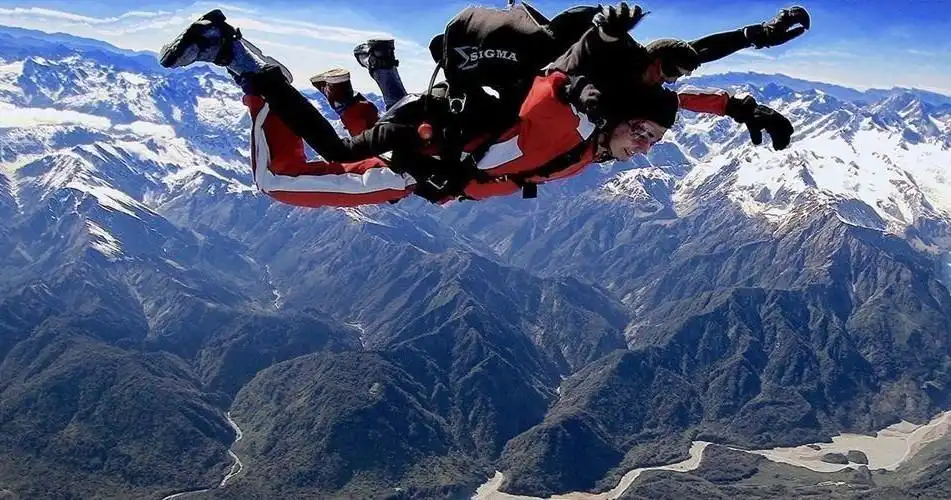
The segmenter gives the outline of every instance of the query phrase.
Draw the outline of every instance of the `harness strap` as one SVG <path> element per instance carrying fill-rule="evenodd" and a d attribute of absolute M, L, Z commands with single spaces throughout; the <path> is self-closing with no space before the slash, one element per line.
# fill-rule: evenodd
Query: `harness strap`
<path fill-rule="evenodd" d="M 533 199 L 537 197 L 537 184 L 533 183 L 528 180 L 533 177 L 547 177 L 563 170 L 579 162 L 591 144 L 590 140 L 586 140 L 581 142 L 570 150 L 549 161 L 544 165 L 531 171 L 514 176 L 508 178 L 513 181 L 521 187 L 523 199 Z"/>

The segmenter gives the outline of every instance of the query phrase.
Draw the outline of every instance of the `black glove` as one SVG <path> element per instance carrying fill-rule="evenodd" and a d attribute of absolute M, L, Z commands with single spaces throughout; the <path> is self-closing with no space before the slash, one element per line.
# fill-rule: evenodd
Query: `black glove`
<path fill-rule="evenodd" d="M 781 45 L 801 35 L 810 28 L 811 22 L 809 13 L 802 7 L 795 6 L 788 9 L 783 9 L 770 21 L 757 25 L 748 26 L 744 28 L 744 34 L 749 43 L 757 49 Z"/>
<path fill-rule="evenodd" d="M 747 126 L 753 145 L 760 145 L 763 141 L 763 129 L 770 135 L 774 149 L 779 150 L 785 149 L 790 143 L 794 128 L 787 118 L 778 112 L 766 106 L 756 103 L 754 98 L 747 96 L 742 99 L 738 99 L 734 97 L 729 98 L 725 114 L 738 122 Z"/>
<path fill-rule="evenodd" d="M 603 6 L 600 12 L 594 16 L 593 23 L 600 28 L 605 35 L 615 38 L 620 38 L 635 27 L 647 13 L 642 10 L 640 6 L 636 5 L 631 9 L 626 2 L 622 2 L 616 6 Z"/>
<path fill-rule="evenodd" d="M 564 100 L 585 114 L 589 121 L 597 125 L 604 122 L 603 113 L 601 107 L 601 93 L 599 89 L 584 76 L 570 76 L 568 82 L 564 88 Z"/>

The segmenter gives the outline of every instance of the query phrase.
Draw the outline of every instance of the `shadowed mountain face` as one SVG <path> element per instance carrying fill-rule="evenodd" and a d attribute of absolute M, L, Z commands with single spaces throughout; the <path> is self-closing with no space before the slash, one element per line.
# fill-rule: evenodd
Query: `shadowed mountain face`
<path fill-rule="evenodd" d="M 832 215 L 809 215 L 789 233 L 710 253 L 680 245 L 673 258 L 682 262 L 628 284 L 636 289 L 642 306 L 627 331 L 632 349 L 589 366 L 563 383 L 560 396 L 543 423 L 508 443 L 502 462 L 512 469 L 508 491 L 537 494 L 614 486 L 621 473 L 633 467 L 665 462 L 682 455 L 689 436 L 759 448 L 821 440 L 844 430 L 865 432 L 880 429 L 903 418 L 925 421 L 947 404 L 949 337 L 946 325 L 951 321 L 951 296 L 934 275 L 932 261 L 916 253 L 904 240 L 845 225 Z M 578 448 L 594 454 L 583 468 L 568 457 Z M 755 276 L 738 272 L 762 259 L 769 263 Z M 707 214 L 699 215 L 719 230 L 734 231 Z M 701 233 L 701 241 L 713 241 L 713 235 Z M 694 273 L 680 273 L 687 261 Z"/>
<path fill-rule="evenodd" d="M 9 352 L 0 369 L 0 419 L 3 429 L 0 438 L 6 451 L 0 462 L 0 482 L 23 498 L 66 496 L 99 496 L 144 495 L 171 482 L 182 484 L 201 484 L 214 478 L 233 432 L 220 418 L 215 399 L 201 390 L 201 385 L 181 360 L 169 354 L 136 352 L 112 346 L 95 337 L 102 331 L 118 331 L 121 327 L 94 318 L 49 318 Z"/>
<path fill-rule="evenodd" d="M 231 464 L 229 446 L 243 461 L 242 473 L 206 496 L 226 498 L 466 498 L 497 469 L 505 473 L 508 492 L 535 495 L 610 488 L 627 469 L 681 460 L 693 438 L 758 448 L 820 440 L 841 431 L 868 432 L 902 419 L 921 422 L 949 405 L 951 306 L 946 270 L 951 248 L 951 187 L 943 173 L 951 162 L 951 113 L 938 95 L 907 90 L 861 92 L 759 74 L 711 77 L 710 86 L 737 86 L 789 115 L 799 131 L 789 152 L 751 147 L 744 131 L 724 118 L 687 115 L 647 158 L 593 168 L 568 181 L 542 186 L 539 200 L 501 199 L 436 208 L 414 199 L 392 206 L 303 210 L 272 203 L 250 186 L 246 113 L 231 79 L 206 67 L 167 73 L 148 58 L 87 41 L 0 29 L 0 446 L 0 497 L 152 497 L 218 485 Z M 716 478 L 753 477 L 740 468 L 678 477 L 647 475 L 627 492 L 634 497 L 699 492 L 733 498 L 763 491 Z M 878 491 L 923 494 L 945 490 L 933 468 L 924 467 Z M 228 410 L 244 433 L 240 442 L 224 417 Z M 774 487 L 799 487 L 784 475 Z"/>

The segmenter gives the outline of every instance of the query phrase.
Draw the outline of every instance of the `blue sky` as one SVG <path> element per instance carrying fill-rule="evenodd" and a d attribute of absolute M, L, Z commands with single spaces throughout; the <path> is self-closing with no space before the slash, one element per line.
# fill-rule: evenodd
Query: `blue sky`
<path fill-rule="evenodd" d="M 220 6 L 253 42 L 290 66 L 300 84 L 316 71 L 336 66 L 356 69 L 350 51 L 354 44 L 368 37 L 390 35 L 397 39 L 402 71 L 409 88 L 425 86 L 432 64 L 424 47 L 454 13 L 472 2 L 459 1 L 427 2 L 419 0 L 355 0 L 263 1 L 256 3 L 233 1 L 226 3 L 138 0 L 131 11 L 128 1 L 71 2 L 59 0 L 15 1 L 0 0 L 0 24 L 66 32 L 101 39 L 126 48 L 154 51 L 200 13 Z M 951 0 L 913 0 L 906 2 L 874 0 L 801 1 L 813 13 L 813 30 L 783 47 L 755 51 L 747 50 L 704 68 L 705 73 L 735 70 L 785 74 L 861 88 L 901 86 L 922 88 L 951 94 Z M 642 42 L 662 37 L 692 38 L 768 19 L 789 2 L 766 0 L 653 0 L 640 3 L 653 13 L 633 32 Z M 532 3 L 549 16 L 580 1 L 545 0 Z M 353 71 L 357 87 L 371 88 L 370 80 L 359 71 Z M 506 0 L 496 0 L 482 4 L 503 6 Z"/>

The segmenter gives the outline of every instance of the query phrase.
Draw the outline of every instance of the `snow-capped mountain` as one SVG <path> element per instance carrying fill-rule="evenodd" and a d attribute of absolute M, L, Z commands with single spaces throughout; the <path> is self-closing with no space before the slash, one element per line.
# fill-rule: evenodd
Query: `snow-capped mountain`
<path fill-rule="evenodd" d="M 23 219 L 69 198 L 87 219 L 80 227 L 89 248 L 114 261 L 129 258 L 134 250 L 156 256 L 169 245 L 165 238 L 205 228 L 240 239 L 250 230 L 294 234 L 340 227 L 356 229 L 424 253 L 457 248 L 522 267 L 535 254 L 558 254 L 539 232 L 554 225 L 543 217 L 525 227 L 525 207 L 531 207 L 531 221 L 551 207 L 570 213 L 588 213 L 570 205 L 604 198 L 622 203 L 615 216 L 629 220 L 672 220 L 700 209 L 727 204 L 740 208 L 748 217 L 778 226 L 814 211 L 830 210 L 847 224 L 920 238 L 931 253 L 951 252 L 951 104 L 942 95 L 906 89 L 860 91 L 777 76 L 735 74 L 698 78 L 687 85 L 717 86 L 749 94 L 789 116 L 797 128 L 792 147 L 780 152 L 750 144 L 746 130 L 728 118 L 684 113 L 668 137 L 645 158 L 596 167 L 571 180 L 544 186 L 537 204 L 514 198 L 438 209 L 413 199 L 394 206 L 319 211 L 299 210 L 273 203 L 252 187 L 248 165 L 247 118 L 238 87 L 220 70 L 202 65 L 185 71 L 165 71 L 147 54 L 129 53 L 92 41 L 19 30 L 0 30 L 0 76 L 0 208 Z M 259 282 L 285 289 L 294 287 L 292 272 L 286 276 L 260 276 Z M 603 207 L 596 202 L 589 208 L 594 219 Z"/>
<path fill-rule="evenodd" d="M 88 446 L 117 431 L 134 443 L 147 439 L 150 453 L 134 452 L 136 471 L 171 466 L 174 475 L 121 476 L 127 470 L 89 465 L 122 488 L 87 484 L 73 496 L 157 496 L 203 486 L 228 462 L 232 435 L 216 412 L 232 407 L 248 436 L 235 450 L 257 468 L 235 482 L 236 496 L 261 496 L 255 485 L 288 487 L 288 498 L 326 496 L 376 497 L 405 486 L 419 497 L 466 492 L 496 466 L 525 494 L 599 489 L 627 467 L 659 462 L 682 452 L 678 439 L 699 432 L 745 445 L 820 439 L 833 431 L 877 429 L 900 418 L 923 418 L 951 399 L 950 298 L 939 280 L 948 263 L 932 256 L 951 250 L 950 103 L 944 96 L 907 89 L 863 91 L 770 75 L 723 75 L 690 82 L 748 92 L 791 118 L 798 130 L 788 151 L 750 146 L 746 131 L 727 118 L 686 115 L 648 157 L 590 168 L 574 179 L 542 186 L 538 201 L 510 198 L 436 208 L 418 200 L 346 210 L 292 209 L 255 192 L 248 167 L 247 118 L 234 82 L 215 68 L 163 71 L 150 54 L 128 53 L 99 42 L 0 28 L 0 337 L 0 430 L 0 445 L 87 457 Z M 119 356 L 137 384 L 96 382 L 127 399 L 95 411 L 59 405 L 54 419 L 35 409 L 44 392 L 87 395 L 67 382 L 108 379 Z M 38 422 L 88 423 L 87 415 L 151 415 L 151 394 L 173 386 L 183 391 L 143 433 L 120 417 L 83 429 L 52 426 L 37 433 L 15 432 Z M 129 453 L 112 443 L 96 453 L 127 464 Z M 75 463 L 50 462 L 60 478 L 77 477 Z M 0 479 L 25 475 L 0 456 Z M 152 429 L 176 422 L 155 447 Z M 361 447 L 367 435 L 397 438 Z M 591 460 L 577 461 L 573 450 L 591 450 Z M 49 497 L 35 482 L 22 490 Z M 52 370 L 70 366 L 67 378 Z"/>
<path fill-rule="evenodd" d="M 0 63 L 0 156 L 15 199 L 36 199 L 60 187 L 79 189 L 115 206 L 142 203 L 155 207 L 183 194 L 253 192 L 248 174 L 247 117 L 238 89 L 226 76 L 207 67 L 171 72 L 143 62 L 146 55 L 130 55 L 87 40 L 64 44 L 24 30 L 6 30 L 0 41 L 19 50 L 5 50 Z M 650 155 L 652 165 L 623 172 L 624 165 L 615 166 L 616 178 L 603 183 L 608 192 L 641 200 L 650 191 L 648 214 L 666 202 L 686 208 L 713 195 L 726 196 L 750 214 L 776 218 L 807 201 L 838 207 L 843 218 L 856 224 L 899 232 L 923 219 L 951 220 L 951 99 L 929 92 L 901 89 L 859 92 L 842 87 L 753 74 L 734 74 L 701 78 L 687 84 L 724 87 L 749 94 L 789 116 L 797 130 L 792 146 L 782 153 L 749 144 L 744 130 L 727 119 L 686 113 L 665 142 Z M 23 38 L 32 40 L 31 55 L 23 55 Z"/>
<path fill-rule="evenodd" d="M 666 202 L 680 213 L 689 212 L 692 207 L 725 198 L 742 207 L 747 214 L 778 221 L 795 210 L 818 205 L 834 208 L 844 220 L 852 224 L 899 233 L 928 220 L 951 222 L 951 107 L 932 103 L 937 100 L 932 93 L 898 89 L 879 98 L 883 91 L 854 92 L 848 102 L 820 89 L 796 90 L 772 82 L 761 85 L 735 84 L 737 76 L 731 74 L 686 83 L 725 88 L 736 94 L 748 94 L 788 116 L 796 128 L 793 143 L 787 150 L 777 152 L 766 146 L 752 146 L 746 130 L 728 118 L 685 112 L 668 136 L 668 143 L 659 145 L 650 155 L 651 166 L 627 170 L 605 185 L 606 192 L 654 204 Z M 796 87 L 804 88 L 808 82 L 794 81 Z M 776 80 L 790 83 L 787 77 Z M 657 194 L 647 197 L 647 190 Z"/>
<path fill-rule="evenodd" d="M 912 92 L 925 103 L 938 106 L 946 106 L 951 105 L 951 96 L 923 90 L 894 87 L 890 89 L 870 89 L 863 91 L 848 87 L 821 82 L 809 81 L 778 74 L 764 74 L 752 72 L 733 72 L 726 74 L 720 74 L 691 78 L 690 83 L 701 86 L 741 86 L 764 87 L 772 85 L 786 88 L 795 91 L 808 91 L 817 90 L 837 98 L 842 101 L 860 104 L 867 104 L 885 99 L 898 93 L 907 92 Z"/>
<path fill-rule="evenodd" d="M 203 69 L 183 74 L 161 74 L 125 65 L 122 57 L 106 54 L 101 58 L 91 58 L 86 54 L 69 54 L 53 61 L 36 55 L 22 60 L 5 60 L 0 66 L 0 121 L 3 143 L 0 157 L 9 173 L 42 159 L 55 163 L 58 167 L 41 169 L 49 174 L 35 183 L 47 191 L 70 185 L 80 190 L 87 185 L 100 185 L 113 188 L 140 200 L 151 198 L 160 200 L 172 194 L 180 186 L 212 180 L 228 185 L 234 190 L 246 189 L 246 140 L 241 132 L 248 121 L 235 86 L 218 75 Z"/>

